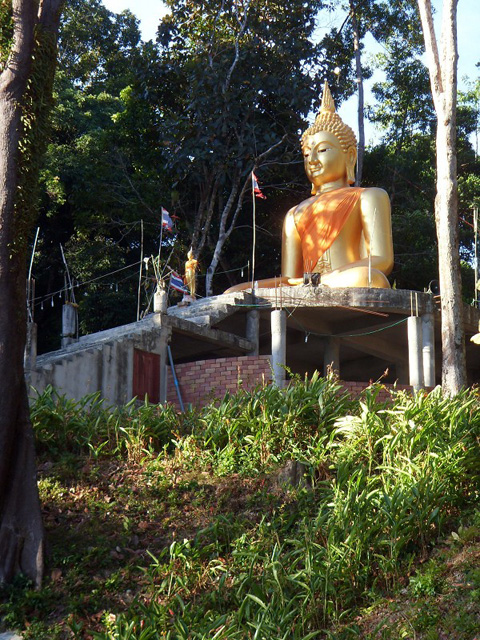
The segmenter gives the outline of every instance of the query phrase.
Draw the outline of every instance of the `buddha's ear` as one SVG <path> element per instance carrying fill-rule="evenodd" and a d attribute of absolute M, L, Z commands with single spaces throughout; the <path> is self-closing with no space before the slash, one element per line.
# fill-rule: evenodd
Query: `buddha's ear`
<path fill-rule="evenodd" d="M 348 148 L 346 154 L 346 158 L 347 180 L 348 184 L 355 184 L 355 170 L 357 158 L 357 152 L 356 147 L 352 146 Z"/>

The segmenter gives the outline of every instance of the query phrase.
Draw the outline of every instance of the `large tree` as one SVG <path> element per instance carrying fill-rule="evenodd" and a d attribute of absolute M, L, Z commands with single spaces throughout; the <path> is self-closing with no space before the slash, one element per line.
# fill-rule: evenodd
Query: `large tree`
<path fill-rule="evenodd" d="M 357 120 L 358 130 L 358 149 L 356 179 L 356 186 L 362 184 L 363 174 L 363 165 L 365 150 L 365 130 L 364 79 L 370 77 L 372 73 L 371 65 L 366 65 L 363 52 L 365 36 L 369 34 L 386 49 L 391 42 L 402 43 L 405 47 L 405 42 L 408 38 L 408 51 L 418 47 L 418 38 L 416 34 L 418 23 L 418 17 L 414 0 L 344 0 L 339 7 L 346 11 L 346 16 L 339 29 L 334 28 L 323 40 L 322 46 L 328 48 L 330 60 L 337 66 L 340 77 L 345 76 L 345 68 L 340 59 L 345 57 L 345 51 L 350 50 L 350 55 L 346 57 L 349 63 L 352 54 L 355 62 L 355 82 L 358 95 Z"/>
<path fill-rule="evenodd" d="M 382 127 L 382 141 L 366 153 L 365 185 L 378 184 L 389 193 L 392 204 L 392 220 L 395 243 L 395 266 L 391 276 L 396 282 L 398 288 L 422 290 L 433 280 L 438 280 L 438 256 L 434 212 L 435 186 L 435 113 L 432 101 L 428 70 L 419 58 L 417 47 L 408 47 L 408 41 L 395 39 L 385 43 L 385 50 L 375 58 L 385 74 L 384 79 L 373 86 L 376 102 L 375 107 L 369 109 L 369 118 Z M 464 301 L 473 298 L 473 209 L 478 203 L 480 164 L 472 144 L 478 116 L 478 102 L 474 85 L 471 90 L 459 95 L 459 107 L 457 111 L 456 141 L 459 196 L 459 237 Z"/>
<path fill-rule="evenodd" d="M 457 8 L 458 0 L 444 0 L 442 7 L 442 26 L 440 42 L 437 42 L 433 21 L 431 0 L 418 0 L 423 30 L 434 105 L 437 117 L 436 144 L 436 186 L 435 215 L 438 243 L 442 322 L 442 387 L 448 394 L 456 394 L 466 383 L 465 338 L 464 334 L 459 251 L 456 133 L 457 69 L 458 58 L 457 37 Z"/>
<path fill-rule="evenodd" d="M 153 125 L 149 102 L 131 89 L 132 83 L 141 83 L 153 44 L 142 44 L 137 19 L 128 11 L 118 14 L 108 11 L 100 0 L 70 0 L 65 7 L 59 29 L 58 62 L 54 85 L 55 102 L 48 148 L 40 176 L 41 195 L 39 225 L 40 233 L 34 265 L 37 297 L 35 318 L 39 326 L 39 351 L 58 349 L 60 338 L 61 306 L 57 293 L 64 288 L 64 268 L 60 247 L 61 242 L 74 284 L 91 283 L 76 289 L 80 331 L 86 333 L 133 321 L 136 317 L 138 268 L 140 257 L 141 220 L 143 220 L 145 254 L 157 253 L 162 207 L 170 197 L 164 197 L 160 139 Z M 116 275 L 104 278 L 106 274 L 115 271 Z M 49 303 L 54 293 L 54 307 Z"/>
<path fill-rule="evenodd" d="M 44 535 L 36 480 L 33 431 L 29 418 L 27 395 L 23 369 L 23 360 L 26 332 L 25 270 L 27 241 L 35 216 L 39 159 L 46 138 L 46 119 L 50 107 L 56 54 L 57 30 L 62 0 L 3 0 L 0 4 L 0 264 L 0 417 L 0 583 L 11 580 L 17 573 L 23 573 L 39 584 L 42 576 Z"/>
<path fill-rule="evenodd" d="M 320 92 L 320 82 L 328 64 L 324 51 L 311 41 L 318 9 L 324 4 L 321 0 L 283 2 L 268 0 L 237 0 L 227 3 L 220 0 L 172 0 L 167 3 L 171 11 L 159 28 L 160 53 L 157 64 L 152 66 L 146 89 L 156 102 L 157 123 L 164 139 L 166 164 L 176 185 L 177 199 L 175 206 L 180 217 L 187 222 L 194 249 L 207 268 L 206 293 L 212 293 L 212 278 L 228 244 L 250 244 L 251 234 L 245 230 L 251 221 L 250 171 L 271 162 L 290 160 L 289 151 L 295 150 L 298 158 L 298 133 L 305 125 L 304 119 Z M 260 168 L 258 177 L 263 181 L 265 175 Z"/>

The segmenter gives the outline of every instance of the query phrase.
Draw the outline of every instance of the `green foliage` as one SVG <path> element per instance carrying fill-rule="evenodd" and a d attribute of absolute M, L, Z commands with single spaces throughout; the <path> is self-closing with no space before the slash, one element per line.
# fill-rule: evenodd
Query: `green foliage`
<path fill-rule="evenodd" d="M 416 572 L 416 576 L 411 576 L 409 586 L 412 595 L 417 596 L 434 596 L 441 590 L 443 583 L 441 572 L 441 568 L 435 562 L 430 562 L 427 568 Z"/>
<path fill-rule="evenodd" d="M 96 94 L 106 92 L 114 95 L 125 86 L 125 76 L 133 80 L 135 70 L 131 63 L 138 57 L 140 38 L 138 21 L 128 9 L 117 15 L 107 9 L 100 0 L 68 0 L 62 18 L 61 30 L 59 36 L 59 65 L 65 75 L 89 93 Z"/>
<path fill-rule="evenodd" d="M 205 462 L 211 463 L 221 475 L 237 472 L 254 473 L 293 458 L 304 461 L 309 460 L 311 453 L 320 451 L 337 417 L 341 416 L 349 405 L 348 396 L 340 394 L 340 388 L 332 378 L 321 378 L 316 372 L 311 379 L 298 380 L 283 391 L 274 386 L 259 388 L 253 392 L 241 391 L 234 395 L 227 394 L 218 407 L 210 406 L 200 412 L 192 436 L 180 441 L 176 445 L 180 456 L 184 453 L 189 465 L 195 466 L 197 453 Z"/>
<path fill-rule="evenodd" d="M 8 59 L 10 53 L 13 36 L 13 25 L 12 4 L 11 0 L 1 0 L 0 5 L 0 71 Z"/>
<path fill-rule="evenodd" d="M 132 620 L 143 620 L 142 630 L 166 624 L 173 638 L 205 637 L 214 629 L 222 629 L 222 637 L 243 638 L 249 629 L 266 638 L 312 638 L 326 623 L 346 613 L 369 588 L 393 587 L 416 553 L 425 554 L 430 542 L 439 535 L 448 513 L 478 496 L 479 475 L 475 468 L 479 422 L 475 409 L 478 405 L 476 397 L 468 394 L 451 401 L 434 394 L 427 398 L 399 396 L 391 409 L 375 404 L 375 394 L 368 395 L 357 413 L 347 414 L 345 404 L 335 400 L 335 393 L 323 398 L 321 384 L 328 386 L 328 382 L 316 380 L 311 385 L 299 383 L 287 391 L 282 405 L 269 389 L 263 396 L 241 397 L 234 407 L 231 397 L 211 412 L 211 424 L 201 417 L 197 444 L 213 451 L 208 461 L 224 474 L 225 461 L 218 453 L 227 451 L 230 459 L 229 471 L 265 468 L 272 455 L 278 460 L 303 455 L 314 468 L 328 456 L 329 479 L 318 481 L 309 500 L 300 494 L 296 521 L 281 512 L 260 522 L 251 532 L 243 533 L 231 542 L 232 558 L 228 568 L 212 559 L 206 567 L 199 560 L 200 548 L 187 541 L 183 546 L 174 546 L 163 563 L 156 559 L 149 569 L 153 592 L 165 602 L 163 606 L 142 606 Z M 427 594 L 437 589 L 438 577 L 434 570 L 410 581 L 415 593 Z M 111 637 L 123 638 L 128 623 L 120 618 Z M 191 599 L 205 573 L 213 585 Z M 170 576 L 158 585 L 156 576 Z M 289 424 L 297 426 L 288 439 Z M 236 459 L 243 462 L 235 469 Z"/>
<path fill-rule="evenodd" d="M 77 404 L 57 396 L 50 388 L 33 406 L 33 417 L 42 458 L 76 452 L 97 463 L 106 457 L 143 466 L 147 486 L 150 517 L 158 510 L 168 509 L 170 522 L 182 518 L 180 495 L 184 495 L 190 513 L 204 503 L 206 513 L 211 497 L 219 492 L 222 483 L 234 478 L 257 478 L 258 491 L 249 497 L 240 513 L 226 494 L 220 510 L 188 535 L 174 536 L 142 563 L 142 587 L 127 610 L 107 609 L 93 636 L 98 640 L 158 637 L 159 629 L 165 638 L 244 638 L 251 634 L 270 639 L 291 638 L 305 640 L 329 632 L 331 638 L 358 638 L 353 621 L 359 606 L 402 585 L 417 559 L 425 559 L 432 545 L 453 526 L 458 514 L 477 503 L 480 491 L 479 452 L 480 417 L 478 394 L 473 390 L 448 399 L 439 393 L 395 394 L 390 404 L 378 403 L 378 387 L 370 387 L 358 402 L 341 395 L 335 379 L 315 376 L 310 380 L 294 380 L 284 392 L 272 387 L 226 396 L 220 403 L 178 417 L 170 408 L 147 404 L 107 410 L 95 395 Z M 446 589 L 443 565 L 433 560 L 410 578 L 409 593 L 417 599 L 435 597 Z M 305 488 L 284 485 L 275 479 L 278 469 L 290 460 L 302 461 L 308 480 Z M 432 634 L 442 619 L 419 606 L 412 613 L 412 627 Z M 59 475 L 40 484 L 45 501 L 60 502 L 63 490 Z M 452 544 L 467 543 L 479 535 L 475 520 L 451 536 Z M 475 588 L 470 601 L 475 607 L 478 577 L 472 570 L 468 578 Z M 470 614 L 456 621 L 469 632 L 474 617 Z M 124 530 L 130 532 L 136 507 L 130 506 Z M 218 488 L 202 484 L 203 475 L 208 475 Z M 96 505 L 100 514 L 113 507 Z M 179 482 L 182 472 L 192 479 Z"/>
<path fill-rule="evenodd" d="M 389 193 L 392 204 L 392 218 L 395 253 L 395 266 L 391 276 L 399 288 L 422 290 L 433 280 L 438 280 L 437 242 L 434 222 L 435 176 L 435 117 L 427 70 L 418 57 L 421 47 L 411 39 L 387 37 L 385 44 L 385 51 L 374 58 L 385 73 L 385 81 L 374 84 L 373 91 L 377 102 L 374 108 L 369 109 L 368 118 L 383 128 L 382 142 L 366 154 L 364 181 L 367 185 L 379 184 Z M 459 223 L 460 256 L 463 262 L 462 277 L 464 298 L 470 303 L 473 292 L 473 218 L 472 211 L 477 202 L 480 166 L 471 142 L 479 121 L 478 87 L 473 83 L 468 91 L 459 94 L 457 116 L 457 156 L 459 195 Z"/>
<path fill-rule="evenodd" d="M 163 407 L 149 404 L 147 400 L 138 407 L 135 399 L 120 409 L 106 406 L 98 393 L 89 394 L 77 402 L 59 394 L 49 385 L 44 392 L 37 397 L 31 412 L 38 450 L 41 455 L 48 454 L 55 457 L 67 454 L 89 454 L 96 458 L 100 455 L 125 455 L 132 460 L 138 460 L 151 452 L 160 450 L 169 443 L 172 432 L 178 423 L 173 407 Z"/>
<path fill-rule="evenodd" d="M 144 221 L 144 255 L 158 254 L 161 208 L 170 198 L 161 196 L 164 189 L 162 165 L 157 133 L 152 131 L 149 106 L 139 98 L 132 103 L 130 86 L 137 82 L 148 62 L 144 58 L 137 21 L 130 13 L 115 14 L 107 10 L 99 0 L 76 0 L 68 4 L 60 28 L 59 59 L 54 88 L 56 105 L 52 115 L 52 133 L 40 180 L 42 191 L 40 225 L 41 231 L 34 268 L 37 297 L 42 298 L 65 287 L 64 271 L 59 244 L 63 245 L 73 281 L 84 285 L 76 291 L 81 331 L 85 333 L 136 320 L 138 264 L 140 258 L 140 220 Z M 58 349 L 59 331 L 54 334 L 61 307 L 37 302 L 35 312 L 39 330 L 39 351 Z M 142 298 L 142 309 L 147 305 L 145 294 Z M 103 279 L 104 275 L 112 272 L 113 276 Z M 170 240 L 165 237 L 166 251 Z M 131 269 L 119 270 L 130 265 Z"/>

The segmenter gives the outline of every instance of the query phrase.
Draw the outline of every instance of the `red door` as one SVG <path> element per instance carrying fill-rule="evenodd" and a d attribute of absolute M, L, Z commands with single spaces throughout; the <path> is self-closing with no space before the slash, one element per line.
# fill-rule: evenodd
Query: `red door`
<path fill-rule="evenodd" d="M 143 400 L 147 393 L 149 402 L 154 403 L 159 403 L 160 371 L 160 355 L 144 351 L 138 349 L 134 349 L 133 378 L 133 395 Z"/>

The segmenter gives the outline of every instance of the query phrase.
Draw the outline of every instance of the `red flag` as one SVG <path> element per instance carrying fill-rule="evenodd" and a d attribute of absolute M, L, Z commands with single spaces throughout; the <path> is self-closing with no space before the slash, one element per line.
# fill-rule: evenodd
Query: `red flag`
<path fill-rule="evenodd" d="M 161 208 L 162 218 L 162 226 L 168 230 L 169 231 L 171 231 L 173 226 L 173 221 L 168 211 L 163 207 Z"/>
<path fill-rule="evenodd" d="M 252 171 L 252 188 L 254 193 L 256 197 L 263 199 L 266 199 L 266 197 L 262 192 L 259 187 L 255 174 Z"/>
<path fill-rule="evenodd" d="M 183 293 L 188 293 L 188 288 L 184 285 L 182 277 L 176 272 L 175 271 L 171 271 L 170 278 L 170 287 L 173 289 Z"/>

